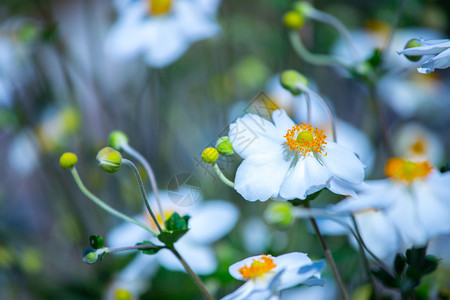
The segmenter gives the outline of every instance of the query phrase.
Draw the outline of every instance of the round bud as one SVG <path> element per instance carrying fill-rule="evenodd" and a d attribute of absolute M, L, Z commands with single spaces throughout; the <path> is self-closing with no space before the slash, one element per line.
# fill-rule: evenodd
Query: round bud
<path fill-rule="evenodd" d="M 302 27 L 304 23 L 304 20 L 301 14 L 297 11 L 290 11 L 286 13 L 285 13 L 283 17 L 283 22 L 285 26 L 289 28 L 294 30 L 298 29 Z"/>
<path fill-rule="evenodd" d="M 413 48 L 422 46 L 417 39 L 412 39 L 408 41 L 405 46 L 404 49 Z M 419 55 L 420 56 L 409 55 L 405 55 L 405 57 L 409 60 L 414 62 L 418 61 L 423 57 Z"/>
<path fill-rule="evenodd" d="M 91 248 L 88 248 L 84 250 L 82 254 L 82 258 L 85 263 L 91 264 L 95 263 L 98 259 L 98 255 L 96 250 Z"/>
<path fill-rule="evenodd" d="M 202 158 L 205 162 L 213 164 L 217 160 L 219 156 L 219 153 L 215 148 L 211 147 L 207 147 L 202 153 Z"/>
<path fill-rule="evenodd" d="M 280 82 L 283 87 L 294 95 L 298 95 L 302 93 L 302 91 L 298 86 L 299 83 L 305 85 L 309 84 L 307 78 L 298 72 L 294 70 L 288 70 L 283 72 L 282 72 L 280 76 Z"/>
<path fill-rule="evenodd" d="M 293 6 L 294 10 L 297 12 L 304 18 L 310 15 L 310 14 L 314 9 L 312 5 L 308 2 L 304 1 L 297 1 Z"/>
<path fill-rule="evenodd" d="M 69 152 L 67 152 L 60 156 L 60 164 L 61 168 L 66 169 L 71 168 L 76 164 L 78 160 L 77 156 L 73 153 Z"/>
<path fill-rule="evenodd" d="M 123 144 L 128 144 L 128 138 L 125 133 L 117 130 L 112 132 L 111 132 L 108 139 L 109 141 L 109 146 L 117 150 L 121 150 Z"/>
<path fill-rule="evenodd" d="M 274 225 L 278 225 L 284 227 L 291 225 L 294 220 L 292 212 L 292 205 L 286 202 L 273 202 L 269 204 L 264 213 L 264 217 L 267 223 Z"/>
<path fill-rule="evenodd" d="M 224 137 L 219 138 L 216 143 L 216 148 L 218 152 L 222 155 L 227 156 L 232 156 L 234 153 L 233 147 L 230 141 L 228 136 L 224 136 Z"/>
<path fill-rule="evenodd" d="M 106 147 L 101 150 L 98 153 L 96 157 L 97 160 L 99 165 L 102 170 L 109 173 L 113 173 L 117 172 L 120 168 L 122 160 L 122 155 L 116 150 L 110 147 Z"/>

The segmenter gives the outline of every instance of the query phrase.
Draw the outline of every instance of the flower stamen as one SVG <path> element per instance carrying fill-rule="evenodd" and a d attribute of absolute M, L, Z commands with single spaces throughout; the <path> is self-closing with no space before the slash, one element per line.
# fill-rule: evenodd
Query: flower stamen
<path fill-rule="evenodd" d="M 327 137 L 323 132 L 324 131 L 317 128 L 314 129 L 309 123 L 303 123 L 297 124 L 287 131 L 286 135 L 284 137 L 287 139 L 286 144 L 290 150 L 294 150 L 305 156 L 310 152 L 314 152 L 318 153 L 323 154 L 322 151 L 327 143 L 323 140 Z"/>
<path fill-rule="evenodd" d="M 254 259 L 251 265 L 249 266 L 246 265 L 241 268 L 237 271 L 242 275 L 244 279 L 251 278 L 259 277 L 265 274 L 276 267 L 276 264 L 274 264 L 273 260 L 270 256 L 264 255 L 258 259 Z"/>
<path fill-rule="evenodd" d="M 387 163 L 385 168 L 385 172 L 387 176 L 396 181 L 402 181 L 407 183 L 411 183 L 418 179 L 423 179 L 427 177 L 431 172 L 433 168 L 431 164 L 427 161 L 423 162 L 418 162 L 408 161 L 404 159 L 398 158 L 390 158 Z"/>
<path fill-rule="evenodd" d="M 172 4 L 172 0 L 148 0 L 149 6 L 149 11 L 150 15 L 157 15 L 157 16 L 166 14 L 170 11 Z"/>

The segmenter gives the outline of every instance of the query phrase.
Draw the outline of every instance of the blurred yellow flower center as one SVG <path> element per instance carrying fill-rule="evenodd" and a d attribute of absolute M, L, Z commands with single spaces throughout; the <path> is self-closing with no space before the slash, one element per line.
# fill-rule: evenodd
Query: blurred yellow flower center
<path fill-rule="evenodd" d="M 385 172 L 387 176 L 394 180 L 410 183 L 417 179 L 423 179 L 427 177 L 430 173 L 433 168 L 429 162 L 413 162 L 398 158 L 392 158 L 388 160 L 385 168 Z"/>
<path fill-rule="evenodd" d="M 241 268 L 237 271 L 242 275 L 244 279 L 251 278 L 253 278 L 261 276 L 265 274 L 276 267 L 276 264 L 273 263 L 273 259 L 268 256 L 264 255 L 258 259 L 254 259 L 251 265 L 249 266 L 246 265 Z"/>
<path fill-rule="evenodd" d="M 151 15 L 162 15 L 166 14 L 170 11 L 172 4 L 172 0 L 148 0 L 149 2 L 149 11 Z"/>
<path fill-rule="evenodd" d="M 421 138 L 419 138 L 411 145 L 411 149 L 414 154 L 424 154 L 426 151 L 426 145 L 425 141 Z"/>
<path fill-rule="evenodd" d="M 146 217 L 151 228 L 156 230 L 157 228 L 156 224 L 155 223 L 151 217 L 147 212 Z M 160 226 L 164 227 L 164 224 L 163 219 L 160 213 L 155 213 L 156 220 L 157 220 Z M 165 220 L 167 220 L 171 217 L 174 212 L 175 211 L 168 210 L 164 210 L 164 216 Z"/>
<path fill-rule="evenodd" d="M 115 295 L 114 295 L 116 300 L 131 300 L 132 298 L 131 293 L 124 289 L 118 289 L 115 291 Z"/>
<path fill-rule="evenodd" d="M 285 145 L 289 146 L 290 150 L 294 150 L 305 156 L 311 151 L 321 153 L 327 142 L 323 141 L 326 137 L 322 130 L 314 129 L 310 124 L 301 122 L 303 124 L 297 124 L 287 131 L 286 135 L 284 136 L 287 140 Z"/>

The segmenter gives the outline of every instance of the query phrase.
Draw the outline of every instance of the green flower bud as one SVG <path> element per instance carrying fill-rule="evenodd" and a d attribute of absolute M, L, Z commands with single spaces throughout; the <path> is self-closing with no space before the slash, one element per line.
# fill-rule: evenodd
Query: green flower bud
<path fill-rule="evenodd" d="M 114 173 L 118 171 L 121 165 L 122 159 L 122 155 L 116 150 L 110 147 L 106 147 L 101 150 L 97 154 L 96 158 L 101 169 L 106 172 L 110 173 Z"/>
<path fill-rule="evenodd" d="M 215 148 L 211 147 L 207 147 L 202 153 L 202 158 L 205 162 L 213 164 L 217 160 L 219 156 L 219 153 Z"/>
<path fill-rule="evenodd" d="M 227 156 L 232 156 L 234 153 L 233 147 L 230 141 L 228 136 L 224 136 L 224 137 L 219 138 L 216 143 L 216 148 L 218 152 L 222 155 Z"/>
<path fill-rule="evenodd" d="M 302 93 L 302 91 L 298 86 L 299 82 L 300 83 L 304 85 L 308 85 L 308 81 L 307 78 L 298 72 L 294 70 L 289 70 L 282 72 L 280 76 L 280 82 L 283 87 L 294 95 L 298 95 Z"/>
<path fill-rule="evenodd" d="M 304 19 L 301 14 L 297 11 L 288 11 L 283 17 L 283 22 L 285 26 L 289 28 L 294 30 L 298 29 L 302 27 L 304 23 Z"/>
<path fill-rule="evenodd" d="M 312 5 L 308 2 L 304 1 L 299 1 L 295 3 L 293 7 L 296 12 L 297 12 L 304 18 L 310 15 L 310 14 L 314 9 Z"/>
<path fill-rule="evenodd" d="M 77 156 L 73 153 L 69 152 L 67 152 L 60 156 L 60 164 L 61 168 L 66 169 L 71 168 L 76 164 L 78 160 Z"/>
<path fill-rule="evenodd" d="M 405 46 L 404 49 L 412 48 L 422 46 L 417 39 L 412 39 L 408 41 Z M 414 62 L 418 61 L 423 57 L 421 56 L 405 55 L 405 57 L 409 60 Z"/>
<path fill-rule="evenodd" d="M 91 248 L 88 248 L 83 251 L 82 258 L 85 263 L 91 264 L 95 263 L 98 259 L 98 254 L 96 250 Z"/>
<path fill-rule="evenodd" d="M 264 213 L 264 217 L 267 223 L 284 227 L 291 225 L 294 220 L 292 210 L 292 205 L 286 202 L 273 202 L 269 204 Z"/>
<path fill-rule="evenodd" d="M 112 132 L 111 132 L 108 139 L 109 141 L 109 146 L 115 149 L 120 151 L 122 149 L 122 145 L 124 144 L 128 144 L 128 138 L 125 133 L 117 130 Z"/>

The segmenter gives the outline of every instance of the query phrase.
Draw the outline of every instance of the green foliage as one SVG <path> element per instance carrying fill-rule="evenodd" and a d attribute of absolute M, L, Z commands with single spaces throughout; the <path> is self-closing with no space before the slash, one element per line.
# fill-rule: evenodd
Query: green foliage
<path fill-rule="evenodd" d="M 179 240 L 183 235 L 187 233 L 189 229 L 188 226 L 188 222 L 191 216 L 187 215 L 181 217 L 178 213 L 174 212 L 168 220 L 166 220 L 165 225 L 166 229 L 162 233 L 158 235 L 158 239 L 169 247 Z"/>
<path fill-rule="evenodd" d="M 90 244 L 93 249 L 99 249 L 103 247 L 104 241 L 103 237 L 99 235 L 95 236 L 96 235 L 91 235 L 89 238 L 89 240 Z"/>
<path fill-rule="evenodd" d="M 139 250 L 144 254 L 148 255 L 152 255 L 157 253 L 160 250 L 166 247 L 162 246 L 158 246 L 149 241 L 144 241 L 136 244 L 137 246 L 142 245 L 150 245 L 155 247 L 141 248 L 137 250 Z"/>

